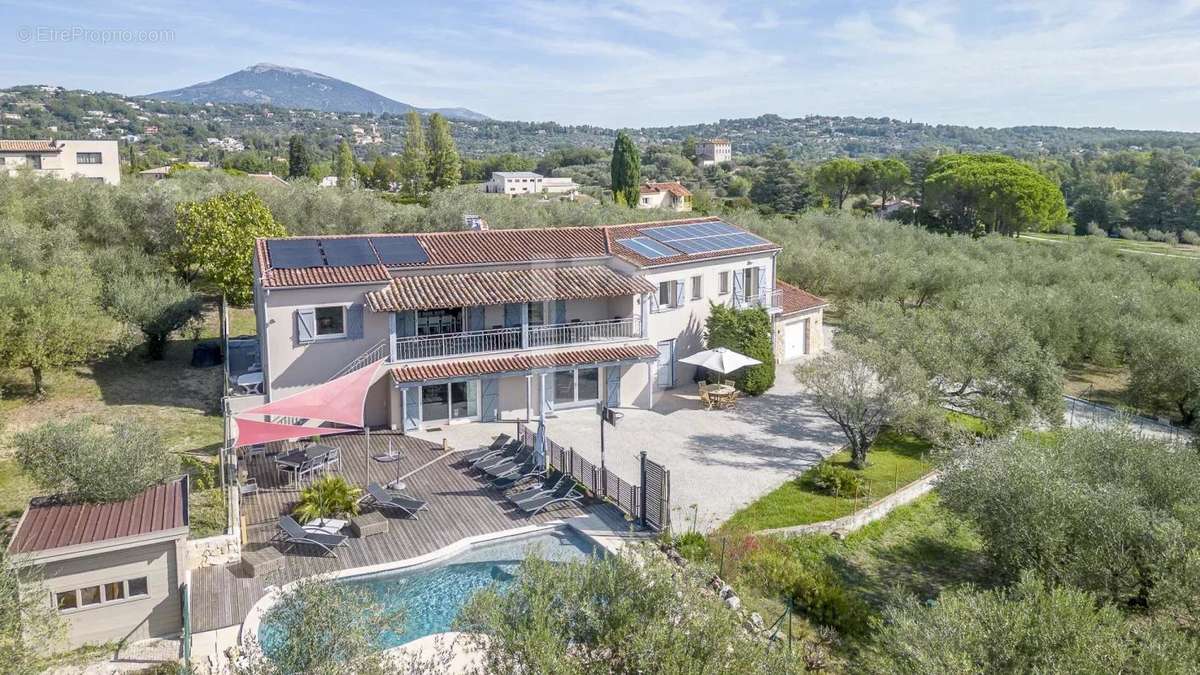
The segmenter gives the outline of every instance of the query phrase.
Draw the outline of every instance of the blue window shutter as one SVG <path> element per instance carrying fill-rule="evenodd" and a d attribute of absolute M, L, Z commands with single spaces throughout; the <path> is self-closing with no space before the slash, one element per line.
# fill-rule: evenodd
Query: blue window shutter
<path fill-rule="evenodd" d="M 364 332 L 364 312 L 362 304 L 353 304 L 347 308 L 347 337 L 350 339 L 362 339 Z"/>
<path fill-rule="evenodd" d="M 296 330 L 297 342 L 301 344 L 307 344 L 315 341 L 315 311 L 312 307 L 296 310 Z"/>
<path fill-rule="evenodd" d="M 555 301 L 555 309 L 554 307 L 555 315 L 554 322 L 558 324 L 563 324 L 567 323 L 566 301 L 561 299 Z"/>
<path fill-rule="evenodd" d="M 607 384 L 607 400 L 606 402 L 609 407 L 618 407 L 620 404 L 620 389 L 621 367 L 615 365 L 613 366 L 607 366 L 605 369 Z"/>
<path fill-rule="evenodd" d="M 413 430 L 417 428 L 419 424 L 420 410 L 420 387 L 408 387 L 405 389 L 406 395 L 406 408 L 404 412 L 404 430 Z"/>
<path fill-rule="evenodd" d="M 485 310 L 484 306 L 473 306 L 467 308 L 468 327 L 467 328 L 468 331 L 481 331 L 485 329 Z"/>
<path fill-rule="evenodd" d="M 504 327 L 511 328 L 519 327 L 522 325 L 523 303 L 509 303 L 504 305 Z"/>
<path fill-rule="evenodd" d="M 483 378 L 481 381 L 481 421 L 488 422 L 494 422 L 499 418 L 498 402 L 499 378 Z"/>
<path fill-rule="evenodd" d="M 397 337 L 413 337 L 416 333 L 416 319 L 414 310 L 405 310 L 396 313 L 396 323 Z"/>
<path fill-rule="evenodd" d="M 744 299 L 743 294 L 743 271 L 739 269 L 731 272 L 733 280 L 733 286 L 732 303 L 734 307 L 740 307 Z"/>
<path fill-rule="evenodd" d="M 675 305 L 678 307 L 682 307 L 685 303 L 686 283 L 683 281 L 676 281 L 675 284 L 676 298 Z"/>

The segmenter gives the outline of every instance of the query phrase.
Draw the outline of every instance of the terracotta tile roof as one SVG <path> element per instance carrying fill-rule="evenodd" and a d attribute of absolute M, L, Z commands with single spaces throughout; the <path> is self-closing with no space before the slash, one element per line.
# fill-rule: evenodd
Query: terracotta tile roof
<path fill-rule="evenodd" d="M 827 301 L 795 286 L 777 280 L 776 286 L 780 293 L 781 316 L 786 316 L 828 305 Z"/>
<path fill-rule="evenodd" d="M 396 366 L 392 370 L 393 380 L 398 383 L 405 383 L 527 371 L 534 369 L 568 367 L 581 365 L 658 359 L 659 351 L 653 346 L 642 343 L 609 347 L 528 354 L 524 353 L 492 358 L 462 359 L 445 362 Z"/>
<path fill-rule="evenodd" d="M 388 269 L 446 267 L 520 263 L 602 261 L 616 256 L 641 267 L 647 267 L 766 251 L 779 250 L 773 243 L 739 249 L 680 255 L 650 260 L 615 242 L 619 239 L 639 236 L 642 228 L 714 221 L 715 217 L 699 217 L 623 225 L 490 230 L 408 234 L 330 235 L 299 238 L 316 239 L 414 237 L 428 254 L 428 262 L 399 265 L 365 265 L 357 267 L 322 267 L 282 270 L 272 268 L 265 238 L 256 241 L 256 255 L 265 284 L 268 288 L 382 283 L 392 279 Z"/>
<path fill-rule="evenodd" d="M 54 144 L 53 140 L 0 140 L 0 152 L 62 152 L 62 147 Z"/>
<path fill-rule="evenodd" d="M 581 299 L 625 296 L 653 292 L 656 288 L 644 279 L 621 274 L 607 266 L 593 266 L 540 269 L 499 270 L 482 272 L 404 276 L 394 278 L 387 288 L 365 294 L 371 311 L 381 312 L 448 307 L 472 306 L 560 299 Z"/>
<path fill-rule="evenodd" d="M 647 182 L 640 187 L 640 194 L 653 194 L 664 191 L 669 192 L 680 198 L 687 197 L 691 197 L 691 193 L 678 181 L 670 182 Z"/>
<path fill-rule="evenodd" d="M 187 525 L 186 506 L 186 476 L 169 482 L 157 485 L 125 501 L 103 504 L 72 503 L 56 497 L 34 499 L 23 516 L 9 546 L 12 553 L 31 553 L 143 535 L 180 528 Z"/>

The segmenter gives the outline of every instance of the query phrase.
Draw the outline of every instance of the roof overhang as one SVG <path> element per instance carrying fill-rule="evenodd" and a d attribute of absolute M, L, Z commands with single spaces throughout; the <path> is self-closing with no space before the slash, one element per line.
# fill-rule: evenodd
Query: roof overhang
<path fill-rule="evenodd" d="M 623 274 L 607 266 L 588 266 L 545 268 L 528 268 L 443 274 L 426 274 L 396 277 L 384 289 L 366 293 L 367 305 L 376 312 L 462 307 L 556 300 L 605 298 L 637 295 L 653 292 L 655 287 L 643 278 Z"/>
<path fill-rule="evenodd" d="M 639 343 L 618 346 L 535 353 L 521 353 L 505 356 L 474 359 L 460 359 L 448 362 L 407 364 L 394 367 L 391 372 L 394 383 L 404 385 L 497 375 L 526 373 L 557 368 L 649 361 L 656 360 L 659 355 L 657 348 L 651 345 Z"/>

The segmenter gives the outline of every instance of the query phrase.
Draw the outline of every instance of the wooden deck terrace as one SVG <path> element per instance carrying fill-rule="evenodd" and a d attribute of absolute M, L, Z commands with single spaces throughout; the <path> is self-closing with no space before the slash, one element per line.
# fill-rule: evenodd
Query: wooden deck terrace
<path fill-rule="evenodd" d="M 500 492 L 489 488 L 477 473 L 458 463 L 456 450 L 444 451 L 440 445 L 392 432 L 371 432 L 369 455 L 384 453 L 390 444 L 404 456 L 396 463 L 379 463 L 369 458 L 365 434 L 326 437 L 320 442 L 339 448 L 341 466 L 335 471 L 354 485 L 365 488 L 369 481 L 385 484 L 400 476 L 406 484 L 405 493 L 430 503 L 415 519 L 389 510 L 383 512 L 389 522 L 389 532 L 359 539 L 351 536 L 347 546 L 338 548 L 336 559 L 310 547 L 295 547 L 285 555 L 284 570 L 248 578 L 237 563 L 193 570 L 191 596 L 192 630 L 199 633 L 242 623 L 254 603 L 264 595 L 264 588 L 319 574 L 403 560 L 427 554 L 462 539 L 586 514 L 600 517 L 617 532 L 629 529 L 620 511 L 607 504 L 564 505 L 531 517 L 516 509 Z M 279 517 L 290 512 L 299 498 L 299 491 L 269 458 L 242 462 L 259 484 L 259 493 L 242 499 L 242 515 L 245 528 L 244 552 L 277 545 L 272 543 Z M 271 449 L 286 453 L 293 444 L 281 444 Z"/>

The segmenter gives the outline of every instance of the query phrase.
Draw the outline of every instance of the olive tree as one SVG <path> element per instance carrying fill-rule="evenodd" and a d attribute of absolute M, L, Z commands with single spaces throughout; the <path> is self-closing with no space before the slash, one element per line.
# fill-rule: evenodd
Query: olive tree
<path fill-rule="evenodd" d="M 877 347 L 852 340 L 839 340 L 837 350 L 827 352 L 813 360 L 796 368 L 796 376 L 820 411 L 836 423 L 847 441 L 851 456 L 851 466 L 856 469 L 866 468 L 868 450 L 882 429 L 916 413 L 924 400 L 925 376 L 912 360 L 882 359 Z"/>
<path fill-rule="evenodd" d="M 1194 487 L 1200 483 L 1200 466 L 1195 453 L 1165 442 L 1142 438 L 1128 428 L 1064 430 L 1053 435 L 1026 433 L 955 451 L 943 467 L 938 490 L 945 505 L 971 522 L 984 539 L 985 548 L 1001 572 L 1015 579 L 1021 570 L 1033 570 L 1048 581 L 1083 588 L 1108 601 L 1153 609 L 1172 604 L 1190 592 L 1166 593 L 1168 585 L 1200 593 L 1200 577 L 1193 551 L 1200 545 L 1200 497 Z"/>
<path fill-rule="evenodd" d="M 0 548 L 0 673 L 30 673 L 42 671 L 39 661 L 47 653 L 47 645 L 55 643 L 62 635 L 64 627 L 61 618 L 46 599 L 48 595 L 37 567 L 19 566 L 4 546 Z"/>
<path fill-rule="evenodd" d="M 66 494 L 83 502 L 109 502 L 127 499 L 153 485 L 180 473 L 179 457 L 167 448 L 158 430 L 138 422 L 120 420 L 107 429 L 82 418 L 67 423 L 49 422 L 16 436 L 17 459 L 23 470 L 43 490 Z"/>
<path fill-rule="evenodd" d="M 860 664 L 860 672 L 893 675 L 956 675 L 960 673 L 1193 673 L 1200 656 L 1200 645 L 1166 624 L 1143 630 L 1111 605 L 1098 605 L 1096 597 L 1084 591 L 1048 585 L 1033 575 L 1026 575 L 1012 588 L 981 591 L 968 587 L 946 591 L 930 607 L 911 599 L 885 609 L 877 631 Z"/>
<path fill-rule="evenodd" d="M 210 283 L 236 304 L 247 304 L 251 298 L 253 279 L 252 265 L 256 238 L 285 236 L 286 232 L 275 220 L 259 196 L 251 191 L 225 193 L 200 201 L 182 202 L 176 208 L 176 226 L 180 242 L 172 255 L 176 269 L 186 279 L 200 278 Z"/>
<path fill-rule="evenodd" d="M 507 590 L 490 587 L 477 593 L 463 609 L 455 628 L 472 633 L 483 672 L 512 673 L 769 673 L 801 671 L 800 659 L 757 639 L 744 629 L 737 614 L 703 589 L 704 579 L 693 569 L 681 571 L 652 550 L 629 548 L 626 552 L 577 562 L 551 562 L 532 556 L 523 562 L 513 584 Z"/>
<path fill-rule="evenodd" d="M 107 295 L 111 311 L 117 318 L 142 332 L 149 358 L 161 361 L 164 357 L 166 344 L 169 335 L 201 315 L 202 305 L 200 299 L 186 285 L 171 277 L 164 275 L 115 276 L 109 284 Z"/>
<path fill-rule="evenodd" d="M 1129 391 L 1138 403 L 1149 410 L 1166 410 L 1179 416 L 1185 426 L 1192 426 L 1200 416 L 1200 321 L 1181 324 L 1158 320 L 1137 331 L 1130 341 L 1128 364 L 1130 375 Z"/>

